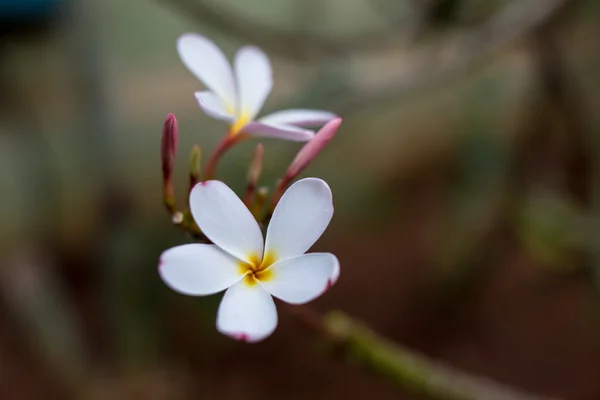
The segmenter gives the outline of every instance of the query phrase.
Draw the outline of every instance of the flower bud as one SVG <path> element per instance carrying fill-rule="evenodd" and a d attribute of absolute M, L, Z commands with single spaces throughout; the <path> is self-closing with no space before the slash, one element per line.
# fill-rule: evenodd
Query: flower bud
<path fill-rule="evenodd" d="M 252 157 L 248 173 L 247 181 L 249 186 L 251 185 L 255 187 L 261 174 L 263 162 L 263 155 L 264 151 L 263 146 L 260 142 L 256 147 Z"/>
<path fill-rule="evenodd" d="M 247 186 L 243 201 L 249 209 L 254 199 L 254 194 L 258 180 L 260 176 L 262 170 L 263 158 L 264 150 L 262 144 L 259 143 L 256 147 L 252 157 L 248 172 L 247 181 Z"/>
<path fill-rule="evenodd" d="M 173 114 L 169 114 L 164 122 L 161 141 L 161 155 L 163 178 L 163 200 L 166 207 L 171 214 L 175 211 L 175 202 L 172 178 L 173 168 L 176 154 L 178 139 L 178 127 L 176 118 Z"/>
<path fill-rule="evenodd" d="M 342 121 L 342 118 L 335 118 L 322 127 L 317 133 L 298 153 L 288 168 L 284 176 L 284 180 L 287 184 L 301 173 L 323 149 L 335 135 Z"/>
<path fill-rule="evenodd" d="M 201 150 L 199 146 L 195 145 L 192 149 L 190 156 L 190 160 L 189 169 L 190 173 L 189 190 L 191 191 L 194 186 L 195 186 L 199 179 L 201 167 Z"/>
<path fill-rule="evenodd" d="M 164 181 L 170 181 L 172 176 L 173 167 L 175 159 L 178 140 L 178 128 L 177 121 L 174 114 L 169 114 L 165 120 L 162 133 L 161 148 L 161 152 L 163 176 Z"/>
<path fill-rule="evenodd" d="M 263 214 L 265 204 L 268 198 L 269 190 L 267 187 L 260 187 L 256 193 L 256 198 L 254 203 L 251 208 L 252 213 L 258 221 L 262 221 L 261 214 Z"/>
<path fill-rule="evenodd" d="M 335 135 L 342 121 L 339 117 L 330 121 L 321 128 L 317 133 L 298 153 L 288 168 L 282 179 L 278 183 L 272 199 L 271 206 L 274 208 L 277 203 L 290 182 L 304 170 L 329 142 Z"/>

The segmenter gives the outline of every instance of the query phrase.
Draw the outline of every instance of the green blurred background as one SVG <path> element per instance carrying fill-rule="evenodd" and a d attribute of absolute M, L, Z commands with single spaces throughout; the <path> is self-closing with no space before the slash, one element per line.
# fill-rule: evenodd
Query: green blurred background
<path fill-rule="evenodd" d="M 175 178 L 179 203 L 183 205 L 187 182 L 187 157 L 192 145 L 199 144 L 208 156 L 226 127 L 201 113 L 192 94 L 203 87 L 179 61 L 174 42 L 181 33 L 195 31 L 210 37 L 231 56 L 240 45 L 256 44 L 270 54 L 276 82 L 264 112 L 296 106 L 332 110 L 345 119 L 337 136 L 303 175 L 323 177 L 333 188 L 336 216 L 315 249 L 336 253 L 343 272 L 336 287 L 314 303 L 318 310 L 342 309 L 389 338 L 458 368 L 541 394 L 572 399 L 600 399 L 600 3 L 595 0 L 127 0 L 81 1 L 1 0 L 0 9 L 0 399 L 245 399 L 416 398 L 351 362 L 339 359 L 295 319 L 280 312 L 280 326 L 270 339 L 255 345 L 239 344 L 215 332 L 214 323 L 220 295 L 200 299 L 178 295 L 161 282 L 156 271 L 158 256 L 167 248 L 190 240 L 171 224 L 162 204 L 159 148 L 162 123 L 169 112 L 177 114 L 181 133 Z M 218 176 L 241 194 L 255 140 L 240 144 L 222 159 Z M 301 146 L 297 143 L 265 140 L 265 170 L 260 184 L 272 186 Z"/>

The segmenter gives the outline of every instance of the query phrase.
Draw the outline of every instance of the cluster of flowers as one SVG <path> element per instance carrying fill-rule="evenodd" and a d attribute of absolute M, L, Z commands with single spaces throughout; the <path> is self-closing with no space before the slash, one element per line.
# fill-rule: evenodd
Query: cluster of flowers
<path fill-rule="evenodd" d="M 315 178 L 302 179 L 287 187 L 329 142 L 341 124 L 341 119 L 329 112 L 303 109 L 284 110 L 256 119 L 272 87 L 272 70 L 267 56 L 257 47 L 245 46 L 237 52 L 232 69 L 226 57 L 213 42 L 198 34 L 185 34 L 179 38 L 177 47 L 183 63 L 209 90 L 196 92 L 195 96 L 201 108 L 207 115 L 228 122 L 228 131 L 208 162 L 204 181 L 198 183 L 199 167 L 199 148 L 192 151 L 189 209 L 184 212 L 176 211 L 171 178 L 177 145 L 178 129 L 175 117 L 171 113 L 165 122 L 162 140 L 162 158 L 165 204 L 173 217 L 173 221 L 204 242 L 176 246 L 162 253 L 159 263 L 159 274 L 166 284 L 179 293 L 197 296 L 208 295 L 226 290 L 218 310 L 216 327 L 218 331 L 233 338 L 249 342 L 260 341 L 272 334 L 277 325 L 277 313 L 273 297 L 291 304 L 302 304 L 317 298 L 336 282 L 340 272 L 338 259 L 331 253 L 305 253 L 321 236 L 333 216 L 332 192 L 323 180 Z M 233 144 L 253 136 L 278 138 L 306 142 L 277 184 L 269 203 L 266 190 L 255 191 L 262 164 L 262 148 L 259 143 L 249 170 L 247 190 L 243 201 L 224 183 L 213 178 L 219 158 Z M 322 125 L 317 134 L 308 128 Z M 260 226 L 267 226 L 265 240 Z"/>

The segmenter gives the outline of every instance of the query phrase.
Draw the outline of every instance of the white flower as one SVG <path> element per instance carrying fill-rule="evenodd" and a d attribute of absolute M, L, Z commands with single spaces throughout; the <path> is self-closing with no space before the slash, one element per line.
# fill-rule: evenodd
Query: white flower
<path fill-rule="evenodd" d="M 256 47 L 246 46 L 238 50 L 234 62 L 235 75 L 226 57 L 214 43 L 201 35 L 189 33 L 183 35 L 178 39 L 177 48 L 182 61 L 187 67 L 209 90 L 196 92 L 195 96 L 200 106 L 207 115 L 226 121 L 230 124 L 229 134 L 233 136 L 239 133 L 255 136 L 271 136 L 296 141 L 307 141 L 313 137 L 314 132 L 304 128 L 324 124 L 335 117 L 335 114 L 324 111 L 300 109 L 293 109 L 276 112 L 254 121 L 272 88 L 272 75 L 271 66 L 266 54 Z"/>
<path fill-rule="evenodd" d="M 272 296 L 290 304 L 302 304 L 314 299 L 326 291 L 337 280 L 340 270 L 337 258 L 329 253 L 304 254 L 318 239 L 327 227 L 333 215 L 332 195 L 328 185 L 320 179 L 308 178 L 294 183 L 284 194 L 275 209 L 263 243 L 262 231 L 251 213 L 231 189 L 221 181 L 208 181 L 195 185 L 190 196 L 190 208 L 195 220 L 204 233 L 214 244 L 187 244 L 168 249 L 160 256 L 159 273 L 164 282 L 175 291 L 188 295 L 209 295 L 227 289 L 219 307 L 216 326 L 219 331 L 236 339 L 251 342 L 259 341 L 269 336 L 277 327 L 277 313 Z"/>

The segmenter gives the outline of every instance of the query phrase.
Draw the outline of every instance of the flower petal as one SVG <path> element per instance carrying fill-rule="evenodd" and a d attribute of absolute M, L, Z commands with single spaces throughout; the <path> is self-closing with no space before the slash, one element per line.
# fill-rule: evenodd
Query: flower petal
<path fill-rule="evenodd" d="M 208 91 L 199 91 L 194 94 L 199 105 L 206 114 L 214 118 L 220 119 L 226 121 L 231 122 L 234 120 L 234 116 L 231 114 L 229 114 L 223 102 L 217 95 L 212 92 Z"/>
<path fill-rule="evenodd" d="M 252 121 L 244 126 L 240 131 L 251 136 L 262 137 L 275 137 L 293 141 L 305 142 L 313 138 L 315 133 L 313 131 L 288 125 L 278 125 L 266 124 L 256 121 Z"/>
<path fill-rule="evenodd" d="M 335 114 L 327 111 L 304 109 L 290 109 L 288 110 L 283 110 L 272 113 L 259 119 L 259 121 L 267 124 L 303 126 L 318 126 L 323 125 L 337 117 Z"/>
<path fill-rule="evenodd" d="M 205 235 L 215 244 L 232 255 L 243 261 L 250 262 L 260 259 L 263 253 L 263 240 L 262 233 L 256 221 L 248 209 L 233 191 L 221 181 L 212 180 L 197 184 L 190 193 L 190 206 L 191 212 L 196 222 Z"/>
<path fill-rule="evenodd" d="M 337 281 L 339 277 L 340 273 L 340 269 L 339 262 L 334 265 L 332 270 L 331 273 L 329 281 L 329 286 L 333 286 Z"/>
<path fill-rule="evenodd" d="M 192 33 L 186 33 L 179 37 L 177 44 L 177 48 L 181 59 L 186 66 L 204 85 L 218 96 L 222 101 L 227 109 L 233 114 L 236 104 L 236 93 L 232 70 L 228 60 L 222 52 L 213 42 L 201 35 Z"/>
<path fill-rule="evenodd" d="M 223 298 L 219 307 L 217 319 L 217 330 L 235 339 L 250 342 L 257 342 L 266 338 L 275 330 L 278 320 L 276 308 L 273 300 L 270 294 L 257 282 L 253 284 L 248 284 L 244 279 L 227 290 Z"/>
<path fill-rule="evenodd" d="M 161 254 L 159 266 L 159 273 L 163 281 L 171 288 L 180 293 L 188 295 L 207 295 L 219 292 L 228 288 L 242 279 L 244 275 L 240 270 L 239 265 L 240 261 L 220 249 L 216 245 L 200 244 L 188 244 L 171 248 Z"/>
<path fill-rule="evenodd" d="M 266 290 L 272 295 L 286 302 L 293 304 L 302 304 L 310 301 L 322 294 L 335 282 L 330 281 L 335 270 L 339 271 L 339 263 L 337 259 L 333 254 L 327 253 L 311 253 L 287 259 L 277 262 L 268 268 L 270 279 L 260 282 Z"/>
<path fill-rule="evenodd" d="M 252 120 L 259 112 L 272 88 L 272 72 L 269 60 L 265 53 L 261 50 L 252 46 L 245 46 L 238 51 L 235 57 L 234 64 L 238 93 L 238 113 L 237 117 L 243 120 L 248 121 Z"/>
<path fill-rule="evenodd" d="M 333 207 L 331 190 L 323 180 L 315 178 L 307 178 L 298 181 L 289 187 L 280 200 L 275 209 L 267 231 L 265 254 L 272 254 L 275 259 L 280 260 L 304 254 L 320 237 L 328 225 L 333 215 Z"/>

